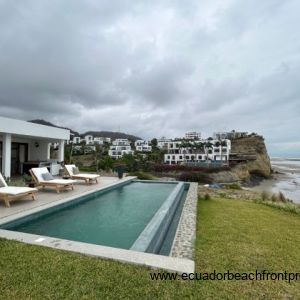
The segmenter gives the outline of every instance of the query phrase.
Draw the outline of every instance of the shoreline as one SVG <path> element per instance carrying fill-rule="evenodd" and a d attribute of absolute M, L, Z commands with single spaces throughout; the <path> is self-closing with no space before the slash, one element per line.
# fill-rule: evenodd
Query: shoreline
<path fill-rule="evenodd" d="M 271 194 L 282 192 L 284 196 L 291 200 L 296 204 L 300 204 L 300 170 L 298 166 L 290 165 L 283 160 L 282 160 L 278 164 L 276 160 L 271 160 L 273 172 L 271 178 L 263 179 L 256 185 L 248 187 L 250 189 L 256 192 L 260 192 L 260 193 L 264 191 Z M 293 162 L 297 160 L 289 160 L 289 162 Z"/>

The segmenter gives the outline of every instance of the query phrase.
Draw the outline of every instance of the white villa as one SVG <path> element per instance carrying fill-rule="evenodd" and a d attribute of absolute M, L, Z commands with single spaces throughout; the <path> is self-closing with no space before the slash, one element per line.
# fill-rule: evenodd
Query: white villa
<path fill-rule="evenodd" d="M 185 139 L 190 140 L 199 140 L 201 137 L 201 133 L 195 132 L 195 131 L 193 132 L 189 132 L 185 133 Z"/>
<path fill-rule="evenodd" d="M 134 154 L 134 152 L 131 148 L 131 147 L 130 143 L 128 139 L 117 139 L 113 141 L 111 146 L 110 147 L 109 152 L 109 156 L 115 159 L 121 158 L 124 154 Z"/>
<path fill-rule="evenodd" d="M 231 149 L 231 144 L 230 140 L 208 140 L 182 141 L 177 141 L 172 141 L 167 143 L 167 151 L 168 153 L 164 155 L 164 163 L 169 164 L 175 164 L 205 162 L 209 161 L 218 162 L 228 162 Z"/>
<path fill-rule="evenodd" d="M 213 138 L 216 139 L 222 140 L 223 139 L 234 139 L 244 137 L 248 135 L 248 132 L 242 132 L 233 130 L 229 132 L 216 132 L 213 134 Z"/>
<path fill-rule="evenodd" d="M 166 150 L 168 147 L 168 143 L 173 141 L 170 139 L 164 138 L 166 137 L 162 137 L 159 139 L 157 139 L 157 147 L 162 150 Z"/>
<path fill-rule="evenodd" d="M 74 144 L 80 144 L 81 140 L 81 137 L 77 136 L 74 136 L 72 141 L 70 141 Z"/>
<path fill-rule="evenodd" d="M 74 144 L 79 144 L 84 141 L 85 141 L 86 145 L 94 145 L 99 144 L 97 145 L 102 145 L 105 143 L 103 142 L 111 143 L 111 138 L 107 137 L 102 137 L 94 136 L 89 134 L 87 135 L 83 135 L 82 137 L 78 136 L 74 136 L 71 142 Z"/>
<path fill-rule="evenodd" d="M 84 138 L 85 143 L 86 141 L 86 145 L 92 145 L 93 143 L 93 136 L 91 135 L 85 135 Z"/>
<path fill-rule="evenodd" d="M 151 152 L 152 150 L 152 146 L 148 144 L 148 141 L 142 140 L 136 140 L 135 143 L 135 147 L 136 151 L 143 152 Z"/>
<path fill-rule="evenodd" d="M 60 162 L 64 161 L 64 144 L 70 137 L 70 131 L 65 129 L 37 124 L 19 120 L 2 117 L 0 117 L 0 172 L 7 178 L 25 173 L 32 167 L 46 166 L 53 175 L 58 174 L 61 167 Z M 50 158 L 50 147 L 51 143 L 58 143 L 58 158 L 54 160 Z"/>

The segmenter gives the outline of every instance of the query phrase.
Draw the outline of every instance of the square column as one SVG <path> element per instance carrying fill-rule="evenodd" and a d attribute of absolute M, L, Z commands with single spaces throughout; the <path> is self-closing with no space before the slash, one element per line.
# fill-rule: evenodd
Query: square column
<path fill-rule="evenodd" d="M 11 134 L 4 134 L 3 137 L 2 162 L 2 171 L 3 175 L 7 178 L 10 178 L 11 176 Z"/>
<path fill-rule="evenodd" d="M 64 161 L 64 142 L 65 144 L 64 140 L 60 140 L 59 142 L 58 151 L 58 160 L 59 162 Z"/>

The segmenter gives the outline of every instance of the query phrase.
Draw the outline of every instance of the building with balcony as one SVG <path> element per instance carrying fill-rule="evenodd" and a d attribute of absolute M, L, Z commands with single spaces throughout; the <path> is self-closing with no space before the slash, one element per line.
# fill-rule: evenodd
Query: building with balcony
<path fill-rule="evenodd" d="M 228 163 L 229 157 L 231 150 L 231 144 L 230 140 L 221 140 L 223 141 L 215 140 L 197 140 L 188 142 L 184 141 L 176 141 L 168 142 L 167 149 L 167 154 L 164 155 L 164 163 L 169 164 L 182 164 L 186 163 L 209 162 L 221 162 Z"/>
<path fill-rule="evenodd" d="M 117 139 L 113 141 L 108 153 L 110 157 L 115 158 L 113 159 L 118 159 L 122 157 L 123 157 L 124 154 L 134 154 L 134 152 L 131 147 L 130 143 L 128 139 Z"/>
<path fill-rule="evenodd" d="M 153 146 L 149 145 L 148 141 L 142 140 L 136 140 L 135 143 L 135 150 L 141 152 L 150 152 L 152 151 L 152 147 Z"/>
<path fill-rule="evenodd" d="M 190 140 L 199 140 L 201 137 L 201 133 L 195 132 L 195 131 L 193 132 L 189 132 L 185 133 L 185 139 Z"/>

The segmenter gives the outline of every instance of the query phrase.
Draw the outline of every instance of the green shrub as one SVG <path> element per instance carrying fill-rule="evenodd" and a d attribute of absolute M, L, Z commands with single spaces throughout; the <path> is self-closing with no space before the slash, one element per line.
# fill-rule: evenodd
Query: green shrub
<path fill-rule="evenodd" d="M 261 193 L 261 197 L 262 201 L 268 201 L 270 197 L 271 196 L 267 193 L 269 192 L 264 191 Z"/>
<path fill-rule="evenodd" d="M 203 173 L 195 172 L 184 172 L 180 174 L 175 178 L 180 181 L 194 182 L 205 183 L 211 183 L 211 179 L 210 178 L 207 174 Z"/>
<path fill-rule="evenodd" d="M 8 181 L 8 185 L 11 186 L 17 186 L 22 187 L 26 186 L 25 181 L 22 179 L 12 179 L 12 181 L 11 179 L 9 183 Z"/>
<path fill-rule="evenodd" d="M 114 164 L 114 160 L 111 157 L 107 156 L 105 157 L 102 158 L 104 159 L 99 160 L 98 164 L 98 168 L 105 171 L 109 171 L 109 170 L 113 169 Z"/>
<path fill-rule="evenodd" d="M 127 175 L 134 176 L 138 176 L 136 177 L 140 180 L 151 180 L 155 179 L 151 174 L 143 172 L 132 172 Z"/>
<path fill-rule="evenodd" d="M 96 171 L 96 166 L 94 165 L 89 166 L 85 166 L 81 165 L 83 166 L 79 167 L 80 171 L 87 172 L 96 172 L 97 170 Z"/>
<path fill-rule="evenodd" d="M 207 192 L 204 196 L 204 200 L 211 200 L 211 197 Z"/>
<path fill-rule="evenodd" d="M 278 195 L 278 197 L 279 201 L 284 203 L 288 202 L 286 198 L 282 192 L 280 191 Z"/>
<path fill-rule="evenodd" d="M 254 201 L 254 202 L 261 204 L 262 204 L 275 208 L 285 211 L 297 214 L 300 214 L 300 205 L 296 204 L 292 202 L 285 203 L 276 201 L 271 201 L 273 202 L 267 201 L 263 201 L 259 199 Z M 276 194 L 275 197 L 278 201 Z M 274 196 L 273 194 L 272 198 Z"/>
<path fill-rule="evenodd" d="M 230 184 L 226 184 L 225 187 L 227 189 L 241 190 L 242 189 L 240 185 L 241 184 L 236 183 L 232 183 Z"/>
<path fill-rule="evenodd" d="M 272 194 L 271 201 L 274 202 L 278 202 L 278 198 L 276 194 Z"/>

